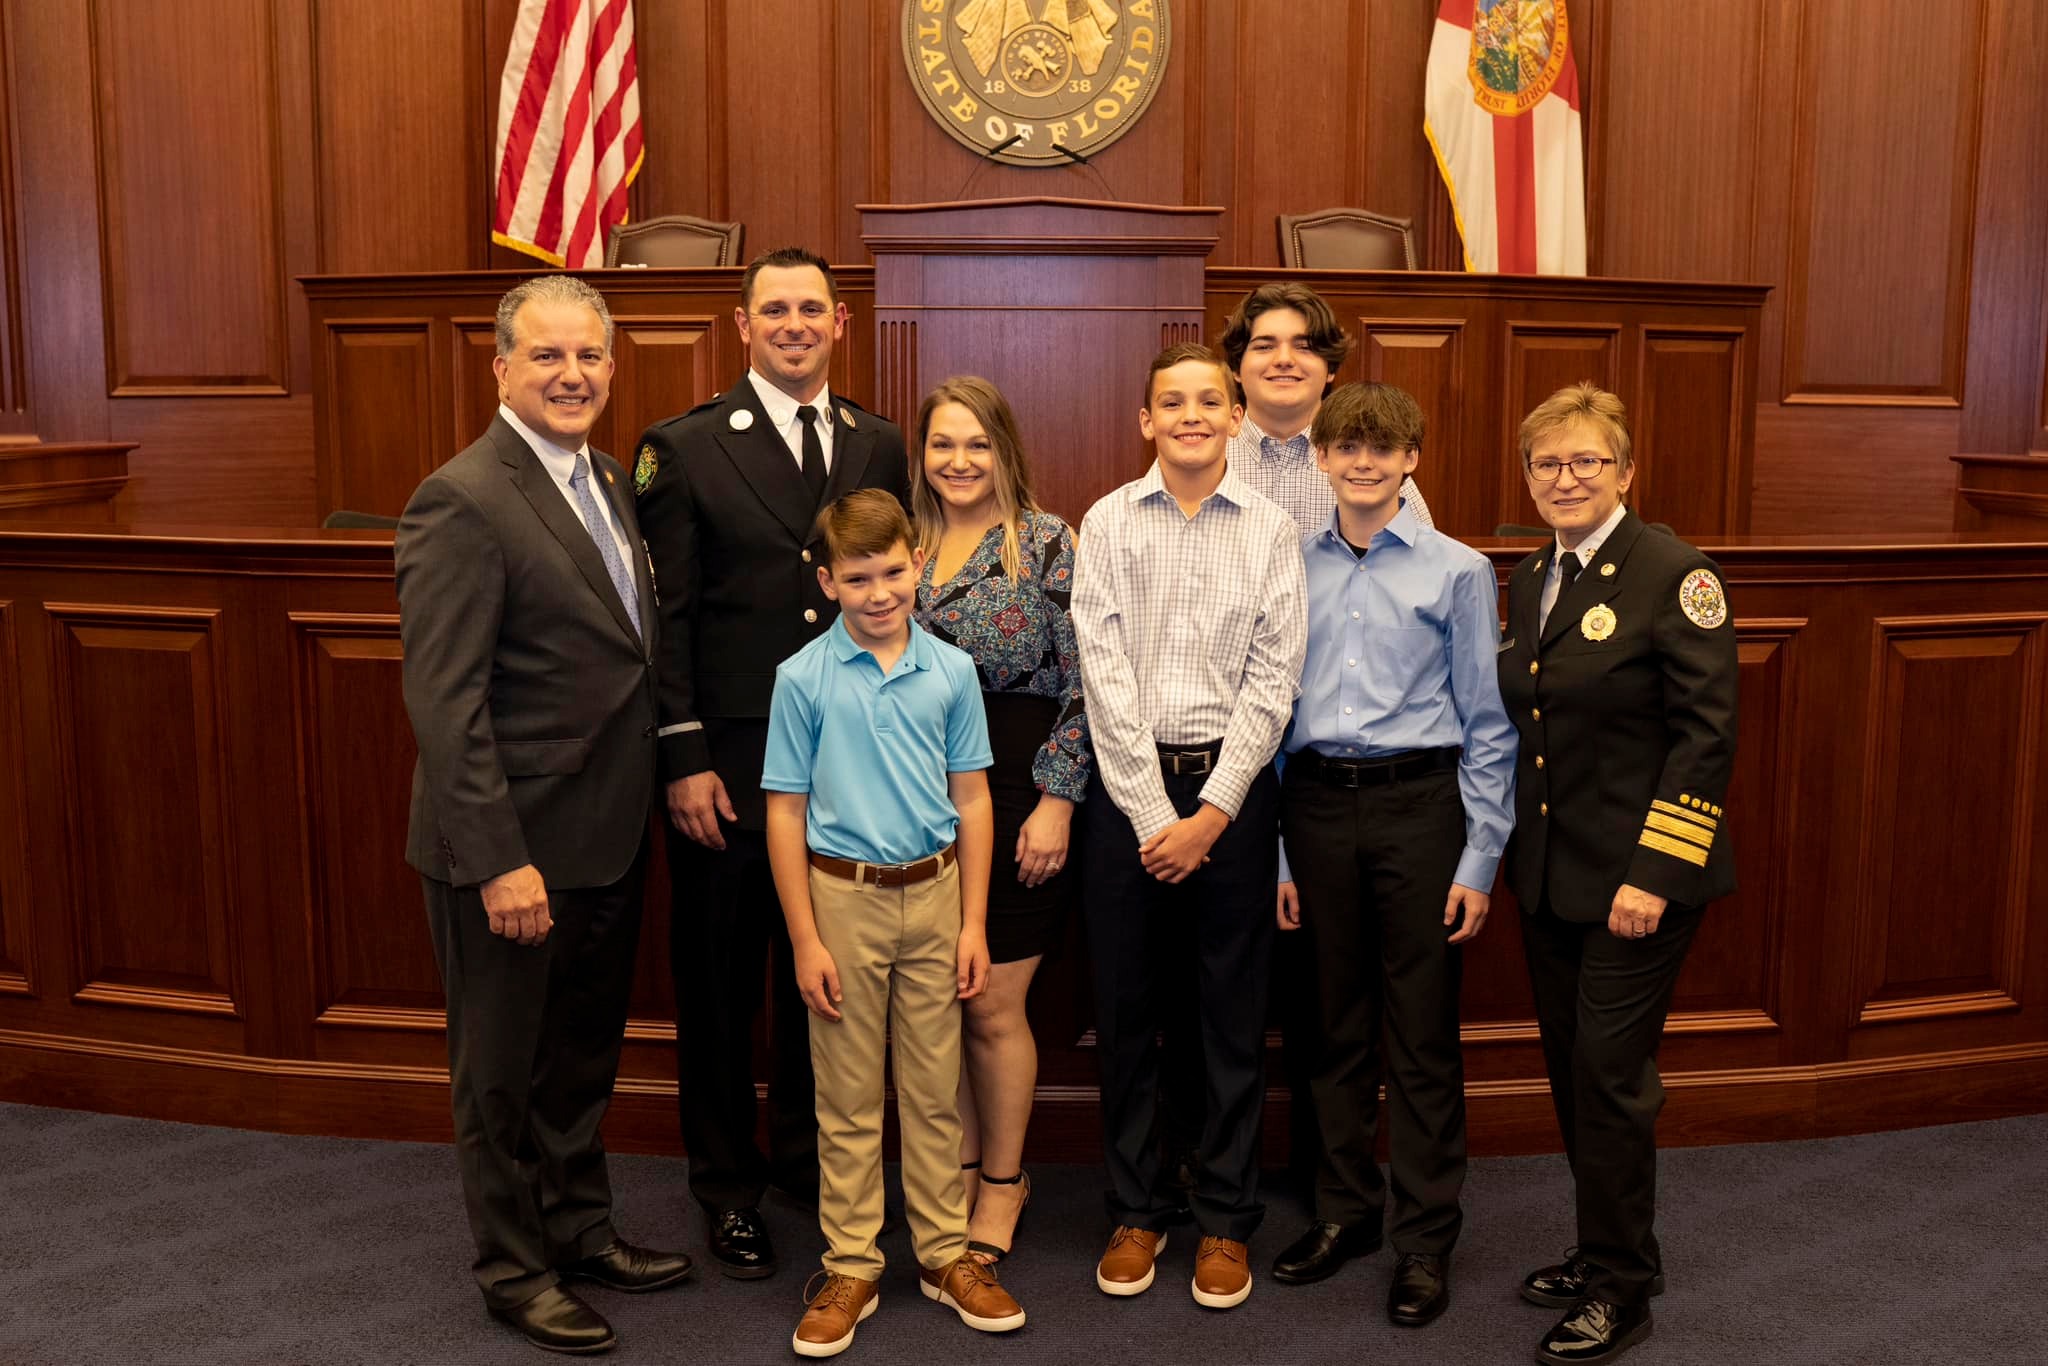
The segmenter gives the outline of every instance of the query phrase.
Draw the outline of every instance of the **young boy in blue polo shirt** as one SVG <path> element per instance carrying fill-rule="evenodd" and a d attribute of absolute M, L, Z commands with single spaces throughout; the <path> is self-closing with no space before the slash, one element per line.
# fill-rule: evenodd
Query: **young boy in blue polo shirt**
<path fill-rule="evenodd" d="M 992 762 L 978 675 L 971 656 L 918 630 L 909 617 L 922 561 L 902 506 L 886 491 L 864 489 L 839 499 L 819 517 L 826 562 L 818 571 L 822 589 L 842 609 L 834 626 L 777 668 L 763 776 L 768 856 L 792 942 L 799 987 L 809 1008 L 821 1171 L 819 1217 L 827 1244 L 822 1281 L 791 1341 L 798 1355 L 821 1358 L 846 1350 L 859 1322 L 875 1311 L 883 1259 L 875 1243 L 883 1221 L 882 1146 L 885 1042 L 893 1043 L 906 1212 L 926 1296 L 954 1309 L 970 1327 L 994 1333 L 1021 1327 L 1026 1316 L 989 1267 L 968 1254 L 957 1098 L 961 1064 L 960 1002 L 986 985 L 989 964 L 984 929 L 994 827 L 985 771 Z"/>

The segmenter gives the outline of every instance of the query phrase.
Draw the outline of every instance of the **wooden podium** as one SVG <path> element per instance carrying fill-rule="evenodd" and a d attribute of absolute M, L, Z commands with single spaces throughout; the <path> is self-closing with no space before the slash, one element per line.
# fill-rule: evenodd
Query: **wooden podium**
<path fill-rule="evenodd" d="M 1016 410 L 1039 500 L 1075 524 L 1100 495 L 1142 474 L 1152 457 L 1138 431 L 1145 367 L 1163 345 L 1203 339 L 1205 262 L 1217 241 L 1221 208 L 1132 205 L 1052 198 L 1019 198 L 948 204 L 861 206 L 864 242 L 875 258 L 876 402 L 909 430 L 925 392 L 950 375 L 978 374 L 998 383 Z"/>

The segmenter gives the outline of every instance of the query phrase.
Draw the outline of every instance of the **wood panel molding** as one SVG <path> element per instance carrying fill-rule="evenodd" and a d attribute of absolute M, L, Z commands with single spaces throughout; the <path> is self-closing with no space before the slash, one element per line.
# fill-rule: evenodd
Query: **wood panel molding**
<path fill-rule="evenodd" d="M 225 752 L 232 734 L 220 664 L 222 614 L 218 609 L 47 602 L 54 712 L 68 859 L 77 905 L 73 944 L 73 1000 L 207 1015 L 238 1016 L 239 934 L 234 917 L 234 826 Z"/>
<path fill-rule="evenodd" d="M 1959 407 L 1963 397 L 1986 33 L 1986 0 L 1966 0 L 1945 13 L 1942 25 L 1876 22 L 1860 0 L 1810 0 L 1800 11 L 1782 391 L 1784 404 Z"/>
<path fill-rule="evenodd" d="M 1648 520 L 1669 522 L 1682 536 L 1747 531 L 1753 430 L 1753 395 L 1744 373 L 1754 359 L 1749 355 L 1750 329 L 1728 326 L 1646 324 L 1639 330 L 1635 397 L 1631 405 L 1636 448 L 1640 461 L 1630 500 Z"/>
<path fill-rule="evenodd" d="M 289 391 L 287 254 L 279 160 L 282 154 L 274 8 L 260 0 L 159 0 L 146 6 L 93 0 L 90 10 L 90 51 L 96 94 L 101 251 L 107 378 L 110 396 L 286 395 Z"/>
<path fill-rule="evenodd" d="M 1867 775 L 1860 867 L 1864 870 L 1855 958 L 1863 971 L 1857 1025 L 1917 1021 L 2019 1008 L 2032 875 L 2029 850 L 2038 821 L 2043 699 L 2048 693 L 2048 613 L 1879 617 L 1871 623 L 1871 688 L 1863 765 Z M 1987 858 L 1987 830 L 2006 836 L 1990 843 L 2001 854 Z M 1973 756 L 1968 767 L 1955 764 L 1958 752 Z"/>
<path fill-rule="evenodd" d="M 443 391 L 430 341 L 430 320 L 424 317 L 374 318 L 326 318 L 315 346 L 321 368 L 322 449 L 348 453 L 347 459 L 322 463 L 320 494 L 323 511 L 344 509 L 396 516 L 412 488 L 452 451 L 437 445 L 434 395 Z"/>
<path fill-rule="evenodd" d="M 34 439 L 35 429 L 28 372 L 29 358 L 26 331 L 25 279 L 22 272 L 22 239 L 17 226 L 16 116 L 13 108 L 20 86 L 16 81 L 11 19 L 6 7 L 0 7 L 0 442 Z"/>
<path fill-rule="evenodd" d="M 34 996 L 36 992 L 32 966 L 34 959 L 27 830 L 28 800 L 25 782 L 21 707 L 23 690 L 15 627 L 18 611 L 13 601 L 0 600 L 0 995 Z"/>

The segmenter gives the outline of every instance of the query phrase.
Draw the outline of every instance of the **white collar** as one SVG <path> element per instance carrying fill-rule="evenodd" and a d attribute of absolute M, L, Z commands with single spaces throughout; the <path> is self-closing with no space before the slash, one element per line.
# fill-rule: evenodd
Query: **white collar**
<path fill-rule="evenodd" d="M 820 413 L 822 422 L 829 428 L 832 420 L 829 385 L 821 389 L 815 399 L 808 405 L 803 405 L 766 379 L 750 366 L 747 373 L 756 395 L 776 431 L 786 431 L 796 420 L 799 407 L 811 406 Z"/>
<path fill-rule="evenodd" d="M 1603 522 L 1581 542 L 1576 551 L 1583 567 L 1590 565 L 1601 546 L 1628 512 L 1626 504 L 1618 502 L 1616 507 Z M 1556 543 L 1559 556 L 1567 552 L 1559 538 Z"/>
<path fill-rule="evenodd" d="M 501 402 L 497 412 L 518 433 L 557 481 L 566 486 L 573 477 L 577 458 L 588 453 L 587 441 L 574 450 L 570 450 L 542 436 L 525 424 L 509 406 Z"/>

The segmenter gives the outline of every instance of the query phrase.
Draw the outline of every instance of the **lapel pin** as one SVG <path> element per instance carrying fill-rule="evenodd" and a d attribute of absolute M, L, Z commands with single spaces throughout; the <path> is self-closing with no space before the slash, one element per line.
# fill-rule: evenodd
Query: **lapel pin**
<path fill-rule="evenodd" d="M 846 406 L 840 405 L 837 410 L 840 421 L 850 430 L 856 425 L 852 414 Z"/>
<path fill-rule="evenodd" d="M 1602 565 L 1600 572 L 1603 577 L 1612 577 L 1616 572 L 1616 567 L 1614 563 L 1609 562 Z"/>
<path fill-rule="evenodd" d="M 1533 571 L 1537 573 L 1541 573 L 1545 566 L 1545 561 L 1541 556 L 1534 561 Z"/>
<path fill-rule="evenodd" d="M 616 481 L 614 476 L 610 470 L 605 470 L 604 475 L 608 485 L 615 485 Z"/>
<path fill-rule="evenodd" d="M 753 413 L 749 410 L 741 408 L 733 411 L 729 417 L 729 425 L 732 430 L 742 432 L 748 430 L 753 424 Z"/>

